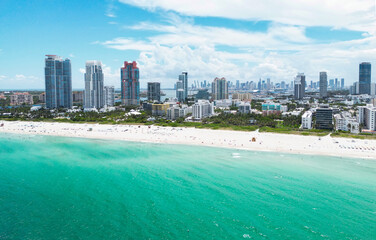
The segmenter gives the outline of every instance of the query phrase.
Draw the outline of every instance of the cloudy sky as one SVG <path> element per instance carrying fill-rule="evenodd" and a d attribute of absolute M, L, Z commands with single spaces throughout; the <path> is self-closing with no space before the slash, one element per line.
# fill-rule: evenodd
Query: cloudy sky
<path fill-rule="evenodd" d="M 359 62 L 369 61 L 376 67 L 376 0 L 199 0 L 152 0 L 86 1 L 70 0 L 64 1 L 0 0 L 0 89 L 44 89 L 44 56 L 49 53 L 72 59 L 73 87 L 77 89 L 84 86 L 83 73 L 86 60 L 100 60 L 104 64 L 105 84 L 120 87 L 120 68 L 124 61 L 137 61 L 139 65 L 141 88 L 149 81 L 160 81 L 163 87 L 172 87 L 180 72 L 188 71 L 190 80 L 211 80 L 216 77 L 224 77 L 232 81 L 256 81 L 260 78 L 271 78 L 273 82 L 291 81 L 298 72 L 305 72 L 308 81 L 318 81 L 319 71 L 327 71 L 329 78 L 345 78 L 346 86 L 358 80 Z M 372 73 L 372 82 L 376 79 L 375 67 Z"/>

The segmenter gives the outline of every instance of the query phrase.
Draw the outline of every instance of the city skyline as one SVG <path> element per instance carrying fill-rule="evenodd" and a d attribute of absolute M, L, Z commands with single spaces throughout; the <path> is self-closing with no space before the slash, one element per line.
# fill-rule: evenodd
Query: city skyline
<path fill-rule="evenodd" d="M 190 1 L 188 6 L 185 2 L 177 4 L 173 1 L 141 1 L 122 0 L 90 3 L 86 1 L 51 2 L 47 4 L 36 1 L 1 1 L 0 6 L 0 34 L 7 37 L 0 40 L 0 89 L 44 89 L 43 58 L 45 54 L 54 54 L 70 58 L 72 66 L 72 84 L 74 89 L 84 89 L 85 60 L 94 59 L 102 60 L 104 77 L 109 84 L 119 88 L 120 68 L 124 60 L 136 60 L 141 71 L 140 80 L 141 88 L 146 88 L 147 82 L 155 81 L 167 88 L 172 88 L 176 80 L 176 75 L 182 71 L 189 71 L 191 80 L 210 81 L 217 76 L 222 76 L 233 83 L 237 80 L 243 82 L 269 78 L 275 82 L 291 82 L 298 72 L 305 72 L 307 82 L 318 81 L 318 73 L 324 71 L 328 73 L 328 79 L 337 78 L 344 78 L 346 87 L 358 80 L 358 65 L 362 62 L 375 63 L 376 48 L 375 25 L 376 21 L 374 1 L 370 0 L 338 2 L 334 1 L 330 4 L 319 4 L 315 1 L 298 2 L 294 1 L 280 1 L 277 12 L 268 10 L 268 1 L 260 3 L 252 9 L 244 2 L 229 5 L 223 2 L 215 2 L 216 8 L 210 7 L 215 1 L 206 2 L 207 7 L 196 7 L 202 2 Z M 56 34 L 64 34 L 64 38 L 56 38 Z M 55 12 L 54 18 L 49 17 L 49 12 Z M 375 83 L 375 70 L 371 77 Z"/>

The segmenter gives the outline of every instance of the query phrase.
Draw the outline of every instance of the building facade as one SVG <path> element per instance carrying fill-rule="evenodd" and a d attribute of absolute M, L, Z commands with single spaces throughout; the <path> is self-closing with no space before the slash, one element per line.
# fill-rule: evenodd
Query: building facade
<path fill-rule="evenodd" d="M 140 103 L 140 94 L 139 73 L 139 69 L 136 62 L 128 63 L 126 60 L 124 63 L 124 67 L 121 68 L 121 95 L 122 103 L 125 105 L 139 105 Z"/>
<path fill-rule="evenodd" d="M 103 107 L 104 105 L 104 97 L 103 92 L 104 82 L 104 78 L 102 70 L 102 63 L 99 61 L 93 60 L 91 61 L 87 61 L 86 64 L 85 83 L 84 100 L 84 108 L 90 109 L 92 108 L 99 109 Z"/>
<path fill-rule="evenodd" d="M 192 106 L 192 117 L 197 120 L 200 120 L 204 118 L 212 116 L 214 113 L 214 105 L 208 101 L 206 100 L 200 100 Z"/>
<path fill-rule="evenodd" d="M 371 64 L 368 62 L 364 62 L 359 65 L 359 94 L 370 94 L 371 88 Z"/>
<path fill-rule="evenodd" d="M 84 91 L 73 91 L 73 102 L 77 103 L 81 103 L 81 104 L 83 103 L 84 95 Z"/>
<path fill-rule="evenodd" d="M 115 102 L 115 91 L 114 86 L 104 86 L 104 106 L 106 107 L 110 107 L 114 106 Z"/>
<path fill-rule="evenodd" d="M 51 109 L 56 108 L 72 108 L 72 86 L 71 63 L 68 58 L 64 60 L 58 56 L 54 55 L 46 55 L 45 62 L 45 77 L 46 107 Z"/>
<path fill-rule="evenodd" d="M 243 101 L 251 101 L 252 99 L 252 94 L 250 93 L 242 93 L 236 92 L 232 94 L 232 99 L 237 99 Z"/>
<path fill-rule="evenodd" d="M 192 113 L 192 107 L 188 107 L 187 105 L 183 105 L 180 107 L 179 105 L 175 105 L 167 109 L 167 118 L 171 120 L 175 120 L 179 118 L 185 117 L 188 113 Z"/>
<path fill-rule="evenodd" d="M 243 102 L 238 105 L 238 109 L 239 113 L 243 114 L 247 114 L 251 113 L 251 104 L 248 102 Z"/>
<path fill-rule="evenodd" d="M 10 95 L 10 105 L 13 106 L 17 105 L 21 105 L 25 104 L 26 105 L 30 105 L 34 104 L 33 100 L 33 96 L 27 92 L 23 92 L 25 93 L 15 93 L 12 95 Z"/>
<path fill-rule="evenodd" d="M 228 85 L 226 80 L 223 76 L 223 78 L 215 78 L 212 84 L 212 89 L 213 99 L 215 100 L 228 99 Z"/>
<path fill-rule="evenodd" d="M 310 111 L 306 111 L 302 116 L 302 128 L 305 129 L 312 129 L 312 112 Z"/>
<path fill-rule="evenodd" d="M 368 106 L 359 106 L 358 108 L 359 112 L 358 117 L 359 124 L 362 124 L 364 129 L 370 131 L 376 131 L 376 107 L 375 107 L 371 104 L 366 105 Z"/>
<path fill-rule="evenodd" d="M 184 91 L 183 100 L 186 101 L 188 97 L 188 72 L 181 72 L 183 73 L 179 75 L 179 81 L 183 82 L 182 83 L 182 88 Z"/>
<path fill-rule="evenodd" d="M 342 112 L 334 115 L 335 123 L 335 129 L 338 131 L 349 131 L 356 134 L 359 133 L 359 124 L 356 118 L 351 116 L 352 115 L 348 112 Z"/>
<path fill-rule="evenodd" d="M 315 128 L 318 129 L 323 129 L 332 130 L 333 128 L 333 110 L 327 105 L 321 105 L 319 109 L 318 107 L 316 110 L 316 123 Z"/>
<path fill-rule="evenodd" d="M 160 102 L 161 97 L 160 84 L 159 82 L 148 82 L 147 85 L 147 95 L 148 101 L 156 101 Z"/>
<path fill-rule="evenodd" d="M 319 75 L 320 83 L 319 81 L 320 94 L 320 98 L 326 98 L 328 96 L 327 93 L 327 88 L 328 84 L 327 77 L 327 73 L 325 72 L 320 72 Z"/>
<path fill-rule="evenodd" d="M 305 88 L 306 84 L 305 77 L 304 73 L 299 73 L 296 77 L 294 83 L 294 98 L 298 100 L 300 100 L 304 98 L 305 94 Z"/>

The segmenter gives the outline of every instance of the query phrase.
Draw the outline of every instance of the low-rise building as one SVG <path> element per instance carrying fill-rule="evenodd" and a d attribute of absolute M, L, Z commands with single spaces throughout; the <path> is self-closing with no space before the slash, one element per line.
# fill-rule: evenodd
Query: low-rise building
<path fill-rule="evenodd" d="M 46 102 L 46 95 L 44 91 L 43 93 L 39 94 L 39 102 L 44 103 Z"/>
<path fill-rule="evenodd" d="M 302 128 L 305 129 L 312 129 L 312 112 L 310 111 L 306 111 L 302 116 Z"/>
<path fill-rule="evenodd" d="M 335 129 L 338 131 L 349 131 L 352 133 L 359 133 L 359 123 L 358 123 L 356 118 L 354 117 L 352 117 L 351 113 L 347 112 L 342 112 L 334 115 L 335 123 Z"/>
<path fill-rule="evenodd" d="M 222 99 L 220 100 L 216 100 L 214 101 L 214 105 L 219 108 L 226 108 L 231 107 L 233 103 L 231 99 Z"/>
<path fill-rule="evenodd" d="M 195 103 L 192 107 L 192 115 L 193 119 L 200 120 L 204 118 L 212 116 L 214 113 L 214 108 L 213 104 L 206 100 L 199 100 L 199 101 Z"/>
<path fill-rule="evenodd" d="M 232 94 L 232 98 L 233 100 L 236 99 L 243 101 L 251 101 L 252 99 L 252 94 L 250 93 L 242 93 L 236 92 Z"/>
<path fill-rule="evenodd" d="M 83 99 L 84 93 L 83 91 L 73 91 L 72 94 L 73 102 L 78 103 L 83 103 Z"/>
<path fill-rule="evenodd" d="M 263 103 L 262 105 L 262 109 L 263 115 L 280 114 L 281 112 L 281 104 L 276 103 L 272 102 L 266 102 L 268 103 Z"/>
<path fill-rule="evenodd" d="M 246 114 L 250 113 L 251 111 L 251 104 L 247 102 L 242 102 L 244 103 L 240 103 L 238 106 L 239 113 Z"/>
<path fill-rule="evenodd" d="M 167 113 L 167 109 L 171 106 L 168 104 L 152 104 L 152 109 L 151 107 L 152 112 L 151 110 L 153 116 L 165 116 Z"/>
<path fill-rule="evenodd" d="M 179 105 L 175 105 L 173 106 L 168 108 L 167 111 L 167 118 L 171 120 L 175 120 L 179 118 L 187 116 L 190 113 L 192 113 L 192 107 L 188 107 L 187 105 L 183 105 L 180 107 Z"/>
<path fill-rule="evenodd" d="M 23 104 L 30 105 L 34 104 L 33 100 L 33 96 L 28 93 L 29 92 L 25 92 L 23 93 L 14 93 L 14 94 L 10 96 L 10 105 L 14 106 L 15 105 L 21 105 Z"/>

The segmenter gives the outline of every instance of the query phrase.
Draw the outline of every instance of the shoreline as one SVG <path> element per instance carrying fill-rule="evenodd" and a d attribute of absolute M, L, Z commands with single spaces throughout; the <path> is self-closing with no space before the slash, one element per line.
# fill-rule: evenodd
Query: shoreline
<path fill-rule="evenodd" d="M 41 135 L 98 139 L 169 144 L 178 144 L 196 146 L 205 146 L 234 149 L 253 151 L 258 151 L 327 156 L 372 159 L 376 159 L 376 140 L 362 139 L 356 139 L 326 136 L 322 137 L 275 133 L 235 131 L 231 130 L 218 130 L 176 127 L 168 127 L 140 125 L 113 125 L 90 123 L 69 123 L 47 122 L 5 121 L 0 121 L 4 126 L 0 128 L 0 133 L 13 133 L 18 134 Z M 256 138 L 256 142 L 251 142 L 252 138 Z"/>

